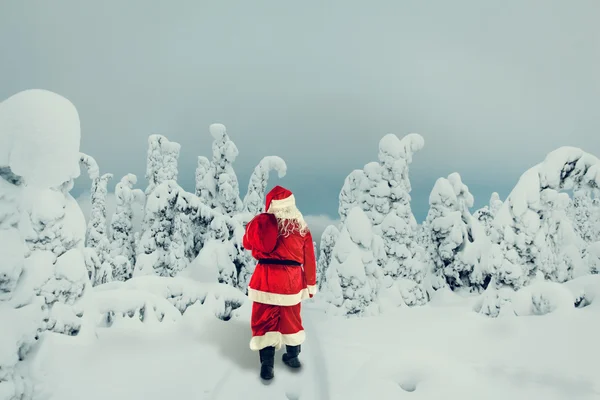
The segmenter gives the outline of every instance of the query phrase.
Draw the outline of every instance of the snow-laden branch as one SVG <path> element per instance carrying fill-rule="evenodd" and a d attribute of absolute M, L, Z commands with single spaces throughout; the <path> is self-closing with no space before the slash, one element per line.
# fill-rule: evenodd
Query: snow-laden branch
<path fill-rule="evenodd" d="M 286 174 L 287 170 L 287 166 L 284 160 L 276 156 L 268 156 L 263 158 L 255 168 L 248 183 L 248 190 L 243 202 L 245 211 L 255 215 L 263 211 L 265 194 L 268 183 L 269 173 L 274 170 L 278 172 L 278 177 L 283 178 Z"/>
<path fill-rule="evenodd" d="M 95 159 L 91 156 L 84 153 L 80 153 L 80 164 L 84 165 L 85 166 L 88 173 L 89 178 L 93 180 L 99 177 L 99 167 Z"/>

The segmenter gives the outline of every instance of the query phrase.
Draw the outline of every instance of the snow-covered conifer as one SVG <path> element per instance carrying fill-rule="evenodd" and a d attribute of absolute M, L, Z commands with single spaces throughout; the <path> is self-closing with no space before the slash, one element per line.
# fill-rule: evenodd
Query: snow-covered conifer
<path fill-rule="evenodd" d="M 224 214 L 231 215 L 241 210 L 242 203 L 240 197 L 239 185 L 236 174 L 233 168 L 233 164 L 239 153 L 237 147 L 227 134 L 225 126 L 221 124 L 212 124 L 210 127 L 210 132 L 214 139 L 212 146 L 213 157 L 212 162 L 212 166 L 214 170 L 214 179 L 216 187 L 216 192 L 214 208 L 216 208 Z"/>
<path fill-rule="evenodd" d="M 91 197 L 91 209 L 90 218 L 87 229 L 86 240 L 86 247 L 90 247 L 95 249 L 101 262 L 104 262 L 110 255 L 110 244 L 107 232 L 107 212 L 106 208 L 107 192 L 107 185 L 109 180 L 112 179 L 112 174 L 104 174 L 104 175 L 94 178 L 92 182 Z"/>
<path fill-rule="evenodd" d="M 135 265 L 135 243 L 133 221 L 134 212 L 133 205 L 137 203 L 143 204 L 145 197 L 143 191 L 133 188 L 137 181 L 137 177 L 132 174 L 126 174 L 115 187 L 116 205 L 115 213 L 112 216 L 110 233 L 111 257 L 123 256 L 128 260 L 131 268 Z M 133 271 L 131 270 L 125 271 L 121 270 L 123 274 L 114 271 L 113 275 L 115 280 L 122 281 L 131 278 Z"/>
<path fill-rule="evenodd" d="M 567 213 L 573 224 L 576 233 L 583 239 L 585 243 L 591 243 L 600 240 L 600 197 L 594 196 L 594 191 L 587 187 L 581 187 L 573 190 L 573 198 L 567 209 Z"/>
<path fill-rule="evenodd" d="M 474 212 L 473 217 L 478 220 L 480 224 L 483 228 L 487 236 L 491 236 L 492 232 L 492 226 L 493 220 L 498 211 L 501 207 L 502 203 L 497 192 L 493 192 L 491 196 L 489 204 Z"/>
<path fill-rule="evenodd" d="M 384 274 L 394 280 L 401 278 L 408 279 L 416 284 L 408 291 L 404 290 L 403 296 L 406 303 L 411 306 L 424 304 L 427 300 L 422 284 L 427 270 L 423 258 L 424 251 L 416 242 L 417 224 L 410 206 L 410 196 L 411 186 L 409 178 L 409 165 L 412 161 L 413 154 L 424 147 L 424 139 L 419 134 L 409 134 L 401 139 L 390 133 L 381 139 L 379 146 L 379 159 L 381 167 L 382 183 L 375 187 L 378 197 L 384 200 L 379 206 L 383 210 L 390 209 L 381 224 L 374 227 L 374 232 L 382 237 L 387 255 L 387 264 L 384 269 Z M 389 192 L 384 190 L 387 184 Z"/>
<path fill-rule="evenodd" d="M 70 307 L 82 296 L 86 283 L 84 262 L 72 256 L 80 255 L 85 233 L 85 221 L 81 211 L 72 197 L 66 192 L 79 172 L 79 151 L 80 131 L 79 118 L 75 107 L 66 99 L 54 93 L 42 90 L 28 90 L 17 94 L 0 103 L 0 252 L 3 261 L 0 265 L 0 315 L 2 338 L 0 342 L 0 399 L 31 399 L 32 387 L 25 374 L 28 353 L 43 330 L 50 329 L 63 333 L 76 334 L 79 328 L 78 316 Z"/>
<path fill-rule="evenodd" d="M 453 173 L 447 178 L 438 179 L 430 195 L 430 209 L 423 226 L 421 239 L 432 267 L 432 286 L 436 289 L 446 285 L 452 289 L 463 288 L 469 290 L 479 290 L 486 287 L 488 282 L 488 277 L 485 271 L 487 267 L 487 250 L 489 246 L 489 241 L 484 233 L 484 229 L 474 217 L 470 215 L 469 208 L 473 206 L 474 198 L 470 193 L 467 186 L 463 184 L 459 174 Z"/>
<path fill-rule="evenodd" d="M 325 283 L 326 289 L 324 293 L 325 300 L 338 308 L 343 315 L 371 315 L 379 312 L 377 301 L 378 285 L 381 278 L 381 272 L 378 267 L 376 258 L 373 253 L 374 235 L 370 221 L 360 207 L 355 207 L 350 210 L 331 254 L 331 261 L 325 273 L 326 277 Z"/>
<path fill-rule="evenodd" d="M 216 193 L 216 187 L 214 179 L 214 174 L 212 166 L 209 160 L 203 156 L 199 156 L 196 172 L 196 196 L 200 198 L 203 203 L 209 206 L 214 205 L 214 197 Z"/>
<path fill-rule="evenodd" d="M 333 225 L 329 225 L 324 231 L 321 237 L 320 252 L 317 264 L 317 284 L 320 292 L 321 291 L 325 282 L 327 270 L 331 263 L 332 253 L 340 234 L 339 230 Z"/>
<path fill-rule="evenodd" d="M 177 205 L 179 195 L 182 191 L 175 181 L 167 180 L 156 186 L 147 198 L 144 217 L 144 224 L 146 228 L 142 233 L 137 251 L 136 274 L 155 274 L 161 276 L 174 276 L 185 267 L 187 262 L 185 258 L 185 248 L 181 232 L 182 226 L 177 223 L 179 211 Z"/>
<path fill-rule="evenodd" d="M 492 236 L 494 242 L 492 262 L 494 287 L 499 288 L 506 286 L 513 289 L 520 289 L 541 273 L 551 279 L 561 280 L 569 276 L 572 266 L 582 263 L 577 258 L 577 236 L 564 211 L 564 197 L 558 195 L 556 191 L 584 187 L 596 188 L 600 186 L 600 160 L 578 148 L 564 147 L 549 153 L 545 160 L 524 173 L 496 216 Z M 550 271 L 540 264 L 549 260 L 555 260 Z"/>
<path fill-rule="evenodd" d="M 149 195 L 157 186 L 166 181 L 177 181 L 178 171 L 178 159 L 180 151 L 180 144 L 169 141 L 164 135 L 149 135 L 148 144 L 146 177 L 148 181 L 148 186 L 145 193 Z"/>
<path fill-rule="evenodd" d="M 367 178 L 363 170 L 354 170 L 346 177 L 339 196 L 339 208 L 338 210 L 341 222 L 343 223 L 351 209 L 357 206 L 364 210 L 362 203 L 362 197 L 364 193 L 364 186 L 366 183 Z"/>

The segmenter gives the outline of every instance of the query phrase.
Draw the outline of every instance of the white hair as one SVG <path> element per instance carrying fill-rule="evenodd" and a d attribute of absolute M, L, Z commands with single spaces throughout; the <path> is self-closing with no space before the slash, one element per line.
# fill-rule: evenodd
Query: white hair
<path fill-rule="evenodd" d="M 277 207 L 270 207 L 267 212 L 273 214 L 277 220 L 280 235 L 287 237 L 294 232 L 298 232 L 301 236 L 305 236 L 309 231 L 307 223 L 305 221 L 303 216 L 298 208 L 294 204 L 283 208 Z"/>

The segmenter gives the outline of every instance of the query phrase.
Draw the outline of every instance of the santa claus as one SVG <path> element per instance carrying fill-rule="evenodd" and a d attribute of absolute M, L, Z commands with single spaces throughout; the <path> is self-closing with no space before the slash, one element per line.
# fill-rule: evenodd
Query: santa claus
<path fill-rule="evenodd" d="M 258 215 L 248 223 L 243 240 L 244 248 L 251 251 L 253 257 L 259 261 L 249 283 L 248 298 L 253 301 L 251 322 L 252 336 L 249 347 L 254 351 L 259 351 L 261 366 L 261 377 L 267 381 L 274 377 L 274 361 L 275 351 L 286 345 L 286 352 L 282 358 L 283 362 L 291 368 L 300 368 L 301 364 L 298 357 L 305 338 L 301 317 L 301 300 L 312 298 L 316 291 L 316 264 L 312 236 L 302 215 L 296 206 L 294 196 L 290 191 L 278 185 L 268 193 L 266 199 L 266 212 Z"/>

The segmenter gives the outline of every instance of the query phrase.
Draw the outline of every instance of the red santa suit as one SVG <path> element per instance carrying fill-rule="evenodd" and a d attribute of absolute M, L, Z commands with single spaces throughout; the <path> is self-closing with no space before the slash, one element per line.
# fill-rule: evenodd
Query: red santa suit
<path fill-rule="evenodd" d="M 310 298 L 316 293 L 316 264 L 312 236 L 308 228 L 300 229 L 294 217 L 302 217 L 296 207 L 293 194 L 288 190 L 277 186 L 267 195 L 266 204 L 267 213 L 260 214 L 247 224 L 243 242 L 244 248 L 251 251 L 258 263 L 249 283 L 248 298 L 253 301 L 251 322 L 252 336 L 250 347 L 254 352 L 270 346 L 280 349 L 282 345 L 297 346 L 304 342 L 305 336 L 300 313 L 302 300 Z M 284 213 L 286 218 L 278 220 L 275 216 Z"/>

